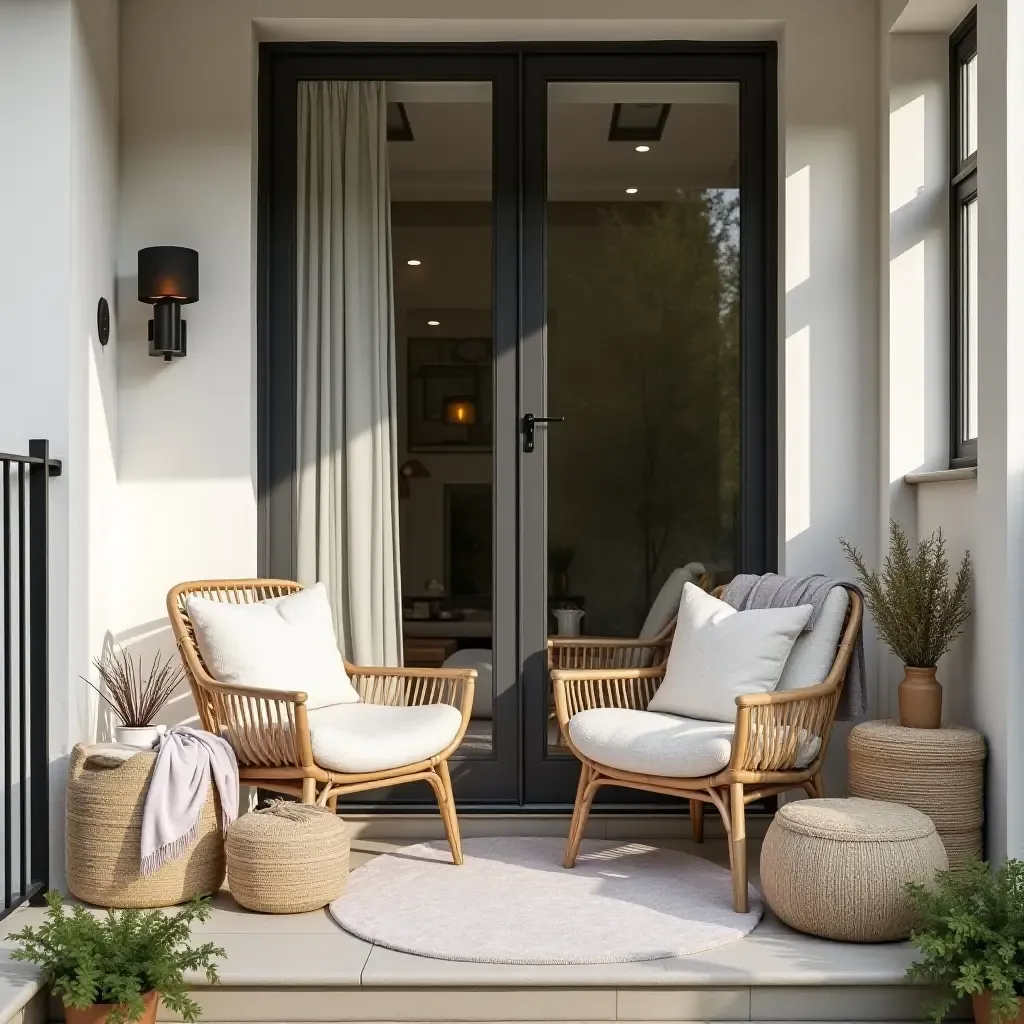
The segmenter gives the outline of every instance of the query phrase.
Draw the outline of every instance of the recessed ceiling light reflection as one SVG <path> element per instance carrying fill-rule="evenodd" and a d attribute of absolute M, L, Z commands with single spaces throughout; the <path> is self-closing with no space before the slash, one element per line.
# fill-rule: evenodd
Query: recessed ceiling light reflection
<path fill-rule="evenodd" d="M 635 187 L 630 187 L 625 190 L 627 194 L 636 194 L 639 190 Z"/>
<path fill-rule="evenodd" d="M 636 152 L 645 153 L 650 151 L 650 146 L 642 144 L 635 147 Z"/>
<path fill-rule="evenodd" d="M 428 320 L 426 325 L 434 327 L 440 326 L 440 322 L 436 320 Z"/>
<path fill-rule="evenodd" d="M 418 259 L 411 259 L 407 261 L 407 265 L 412 266 L 420 266 L 422 262 Z"/>

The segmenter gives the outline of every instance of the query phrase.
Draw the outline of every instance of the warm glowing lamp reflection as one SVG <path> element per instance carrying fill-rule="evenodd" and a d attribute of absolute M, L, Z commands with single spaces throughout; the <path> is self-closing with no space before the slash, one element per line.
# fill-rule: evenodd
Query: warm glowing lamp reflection
<path fill-rule="evenodd" d="M 463 398 L 452 398 L 446 403 L 444 417 L 446 423 L 450 425 L 470 426 L 475 424 L 477 420 L 477 412 L 475 404 L 472 400 Z"/>

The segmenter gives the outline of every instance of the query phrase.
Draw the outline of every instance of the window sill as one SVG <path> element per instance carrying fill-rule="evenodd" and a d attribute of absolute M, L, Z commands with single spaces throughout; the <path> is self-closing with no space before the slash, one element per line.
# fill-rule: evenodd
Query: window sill
<path fill-rule="evenodd" d="M 906 484 L 912 485 L 970 480 L 977 479 L 977 466 L 965 466 L 941 470 L 917 472 L 904 475 L 903 479 Z"/>

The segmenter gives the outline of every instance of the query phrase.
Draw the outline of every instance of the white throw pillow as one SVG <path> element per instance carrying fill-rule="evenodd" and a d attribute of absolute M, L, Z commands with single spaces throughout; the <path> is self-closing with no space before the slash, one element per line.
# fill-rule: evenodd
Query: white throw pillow
<path fill-rule="evenodd" d="M 359 697 L 349 680 L 336 641 L 331 610 L 324 586 L 319 583 L 296 593 L 251 604 L 235 604 L 192 595 L 186 599 L 186 610 L 194 627 L 198 648 L 212 677 L 219 681 L 253 688 L 306 691 L 308 709 L 358 701 Z"/>
<path fill-rule="evenodd" d="M 710 721 L 734 722 L 736 717 L 735 698 L 741 695 L 773 691 L 778 683 L 793 645 L 812 614 L 812 606 L 740 611 L 687 582 L 684 586 L 676 628 L 663 680 L 647 709 Z"/>

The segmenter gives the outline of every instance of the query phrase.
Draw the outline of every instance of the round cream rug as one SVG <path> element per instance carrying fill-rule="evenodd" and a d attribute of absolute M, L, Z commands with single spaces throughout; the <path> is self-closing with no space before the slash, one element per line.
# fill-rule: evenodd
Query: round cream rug
<path fill-rule="evenodd" d="M 395 950 L 442 959 L 515 964 L 576 964 L 639 961 L 697 953 L 738 939 L 753 929 L 763 912 L 760 896 L 751 888 L 749 913 L 737 915 L 732 909 L 730 872 L 692 854 L 635 843 L 584 841 L 575 869 L 563 869 L 564 838 L 472 838 L 463 842 L 465 865 L 453 866 L 446 842 L 428 842 L 375 858 L 352 872 L 345 894 L 329 906 L 332 915 L 344 929 L 365 940 Z"/>

